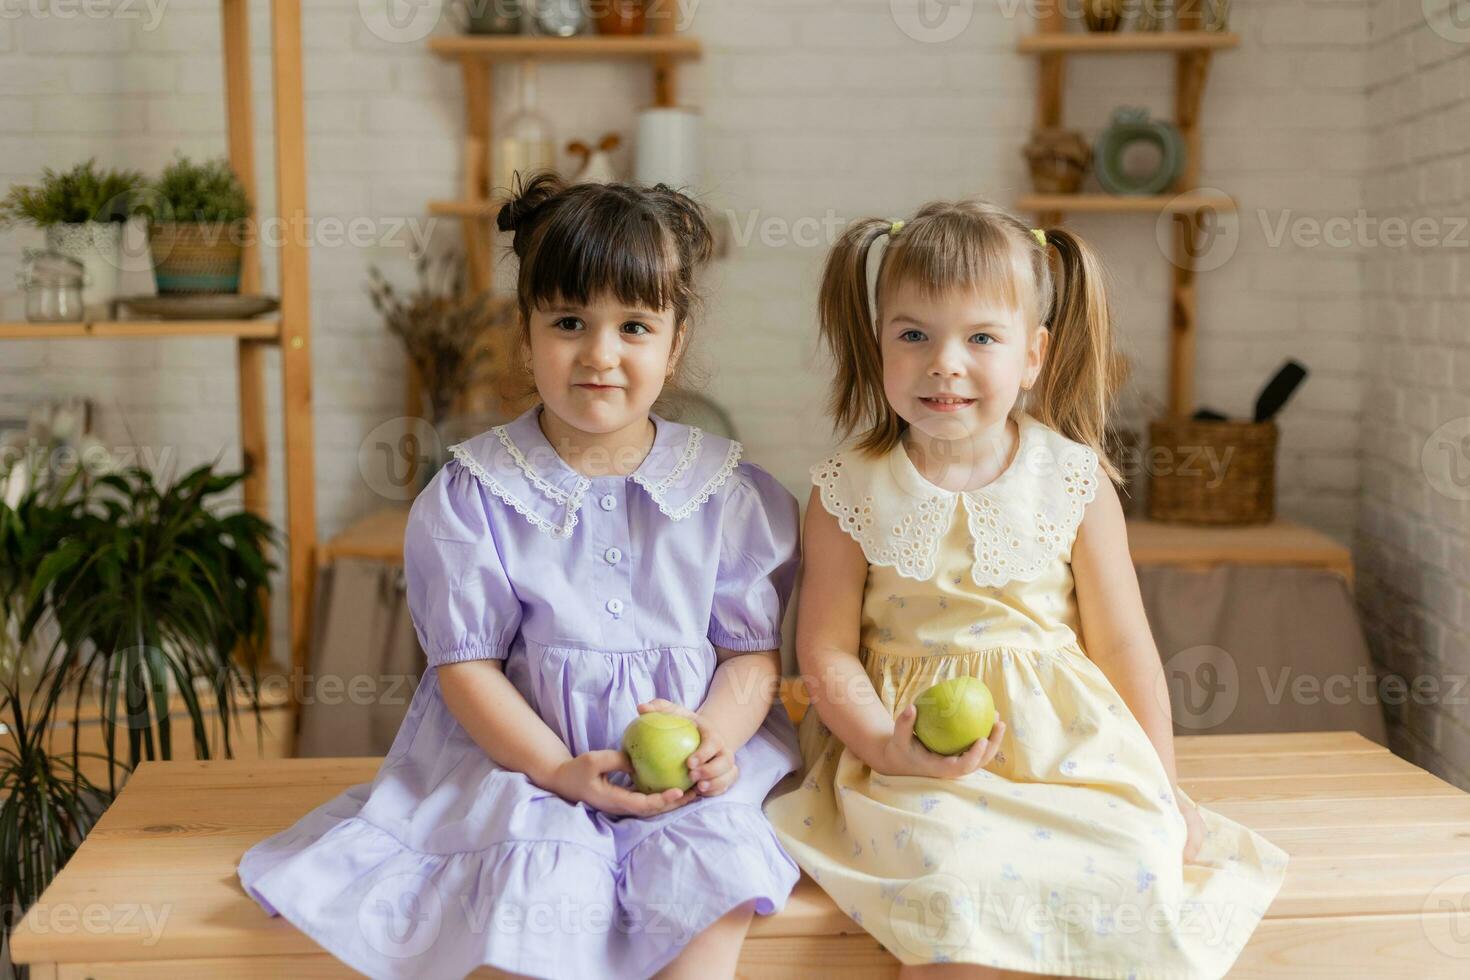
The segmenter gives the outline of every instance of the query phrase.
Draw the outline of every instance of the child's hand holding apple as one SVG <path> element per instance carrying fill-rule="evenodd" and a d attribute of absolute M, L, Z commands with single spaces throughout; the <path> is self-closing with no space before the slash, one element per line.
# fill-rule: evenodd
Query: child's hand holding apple
<path fill-rule="evenodd" d="M 939 682 L 924 692 L 896 716 L 894 732 L 882 748 L 873 770 L 885 775 L 909 775 L 951 779 L 961 777 L 988 765 L 999 751 L 1006 727 L 1004 722 L 999 720 L 988 688 L 976 678 L 962 676 Z"/>
<path fill-rule="evenodd" d="M 691 786 L 700 796 L 715 796 L 726 791 L 739 777 L 733 751 L 718 731 L 710 725 L 696 712 L 663 698 L 657 698 L 638 705 L 640 716 L 629 728 L 630 734 L 657 718 L 666 717 L 672 721 L 659 723 L 666 733 L 632 745 L 625 734 L 624 747 L 633 763 L 636 779 L 649 788 L 659 788 L 666 785 Z M 691 724 L 698 737 L 697 745 L 691 751 L 688 747 L 693 738 L 688 728 Z M 641 764 L 648 773 L 646 777 L 637 776 Z M 682 727 L 674 719 L 685 721 Z M 685 734 L 676 734 L 681 727 Z"/>
<path fill-rule="evenodd" d="M 615 771 L 633 772 L 628 755 L 614 748 L 584 752 L 562 763 L 553 775 L 550 789 L 566 800 L 584 803 L 602 812 L 614 815 L 649 817 L 680 807 L 696 799 L 698 795 L 693 790 L 685 791 L 676 787 L 653 793 L 640 792 L 620 786 L 606 778 L 608 773 Z"/>

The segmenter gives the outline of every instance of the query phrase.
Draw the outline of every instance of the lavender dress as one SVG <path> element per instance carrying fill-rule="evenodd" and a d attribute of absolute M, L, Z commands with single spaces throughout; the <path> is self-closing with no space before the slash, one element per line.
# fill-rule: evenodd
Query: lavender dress
<path fill-rule="evenodd" d="M 507 677 L 573 754 L 617 747 L 640 702 L 659 696 L 695 709 L 703 702 L 717 665 L 715 646 L 742 652 L 776 648 L 799 557 L 796 499 L 765 471 L 740 459 L 741 445 L 656 416 L 654 448 L 630 477 L 584 478 L 559 458 L 539 429 L 538 408 L 463 442 L 412 505 L 404 544 L 409 610 L 429 663 L 396 739 L 372 782 L 354 786 L 246 852 L 237 870 L 245 890 L 270 913 L 282 915 L 346 964 L 373 977 L 459 978 L 483 964 L 537 977 L 646 977 L 670 962 L 687 941 L 734 907 L 754 898 L 758 915 L 780 911 L 800 875 L 760 809 L 769 790 L 801 762 L 793 727 L 780 701 L 735 758 L 740 774 L 731 789 L 653 818 L 618 817 L 565 800 L 491 761 L 446 709 L 434 666 L 473 659 L 503 658 Z"/>

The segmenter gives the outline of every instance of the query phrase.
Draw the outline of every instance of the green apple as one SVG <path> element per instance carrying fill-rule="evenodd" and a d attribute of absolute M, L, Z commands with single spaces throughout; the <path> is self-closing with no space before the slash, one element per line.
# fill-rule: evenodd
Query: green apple
<path fill-rule="evenodd" d="M 943 755 L 958 755 L 968 749 L 976 740 L 988 738 L 997 717 L 992 695 L 987 686 L 976 677 L 958 676 L 935 684 L 916 698 L 915 736 L 931 751 Z"/>
<path fill-rule="evenodd" d="M 688 789 L 694 784 L 687 767 L 687 760 L 697 748 L 701 740 L 699 729 L 691 719 L 663 712 L 648 712 L 640 715 L 625 730 L 621 744 L 633 767 L 635 788 L 642 793 L 660 793 L 671 788 Z"/>

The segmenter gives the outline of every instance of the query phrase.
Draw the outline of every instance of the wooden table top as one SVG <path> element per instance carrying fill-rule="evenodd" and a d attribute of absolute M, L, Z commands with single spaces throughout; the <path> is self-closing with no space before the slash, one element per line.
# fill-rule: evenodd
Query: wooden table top
<path fill-rule="evenodd" d="M 377 758 L 144 763 L 15 933 L 12 946 L 17 962 L 67 963 L 320 953 L 313 942 L 280 917 L 269 917 L 240 888 L 235 869 L 245 850 L 353 784 L 372 780 L 380 762 Z M 1417 928 L 1466 928 L 1470 915 L 1470 795 L 1414 766 L 1354 732 L 1196 736 L 1176 738 L 1180 781 L 1195 800 L 1262 833 L 1292 855 L 1286 881 L 1267 918 L 1311 923 L 1313 917 L 1331 916 L 1344 936 L 1363 923 L 1410 917 Z M 755 918 L 750 938 L 825 935 L 861 931 L 805 876 L 780 915 Z M 46 909 L 71 908 L 100 916 L 86 930 L 46 929 Z M 137 923 L 138 908 L 168 913 L 158 942 L 144 946 Z"/>

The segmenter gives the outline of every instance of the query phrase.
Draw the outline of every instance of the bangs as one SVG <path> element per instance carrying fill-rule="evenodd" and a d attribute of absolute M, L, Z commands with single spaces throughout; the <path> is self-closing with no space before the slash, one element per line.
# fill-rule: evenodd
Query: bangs
<path fill-rule="evenodd" d="M 679 294 L 680 259 L 676 246 L 653 212 L 628 199 L 608 198 L 584 209 L 566 208 L 551 215 L 539 232 L 531 260 L 522 263 L 521 297 L 533 308 L 543 309 L 561 304 L 587 306 L 595 296 L 609 294 L 625 305 L 660 312 L 674 305 Z"/>
<path fill-rule="evenodd" d="M 901 282 L 917 287 L 928 300 L 957 292 L 972 293 L 1006 308 L 1036 314 L 1036 274 L 1029 252 L 999 222 L 981 222 L 964 215 L 938 215 L 910 225 L 912 231 L 903 235 L 884 254 L 880 270 L 879 293 Z"/>

